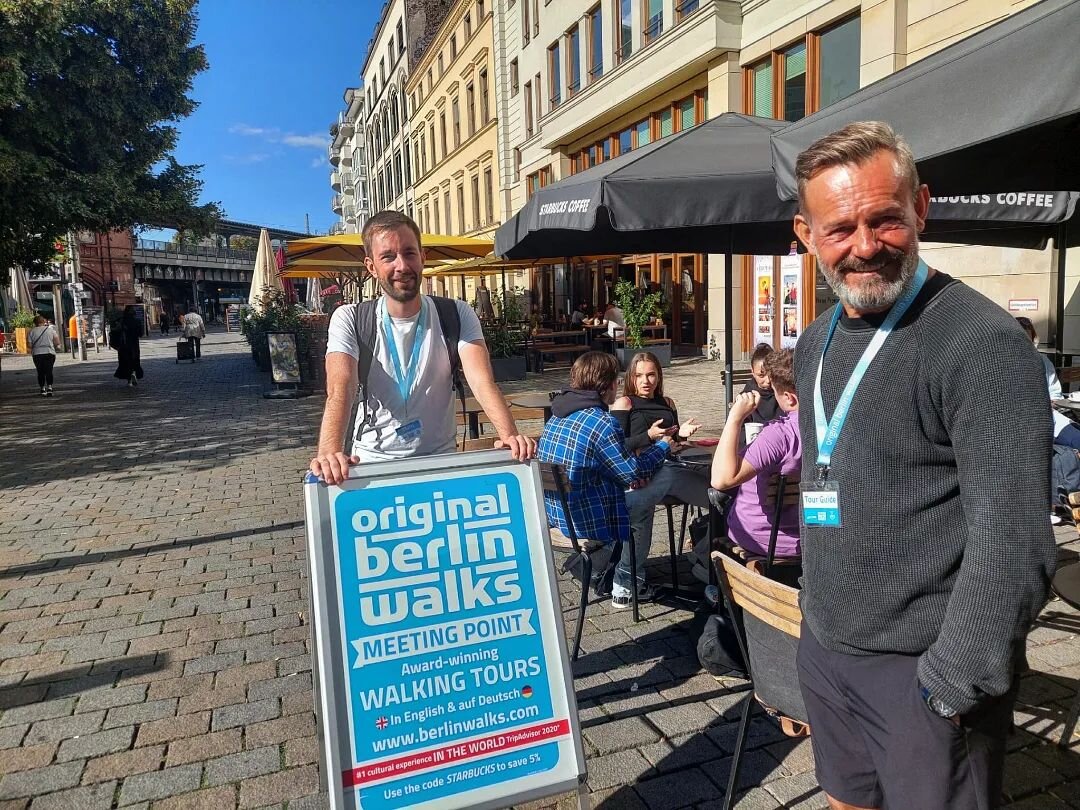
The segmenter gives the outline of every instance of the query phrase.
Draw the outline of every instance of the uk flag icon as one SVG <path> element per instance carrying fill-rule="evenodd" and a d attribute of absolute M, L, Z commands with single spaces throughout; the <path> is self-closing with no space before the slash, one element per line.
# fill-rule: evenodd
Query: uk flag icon
<path fill-rule="evenodd" d="M 388 725 L 388 719 L 384 716 L 382 716 L 377 719 L 375 723 L 376 727 L 380 730 L 384 730 Z"/>

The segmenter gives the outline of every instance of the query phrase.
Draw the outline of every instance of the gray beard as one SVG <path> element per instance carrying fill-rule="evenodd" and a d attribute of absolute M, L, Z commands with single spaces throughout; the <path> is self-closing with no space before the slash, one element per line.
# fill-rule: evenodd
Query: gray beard
<path fill-rule="evenodd" d="M 917 271 L 919 260 L 918 250 L 904 255 L 898 278 L 890 282 L 882 282 L 860 289 L 852 288 L 845 284 L 840 273 L 817 257 L 826 281 L 841 302 L 852 309 L 860 311 L 882 311 L 892 307 L 899 298 Z"/>

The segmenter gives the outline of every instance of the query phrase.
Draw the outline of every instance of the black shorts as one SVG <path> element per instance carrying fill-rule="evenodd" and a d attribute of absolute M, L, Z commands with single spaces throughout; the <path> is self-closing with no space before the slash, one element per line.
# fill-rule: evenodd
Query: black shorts
<path fill-rule="evenodd" d="M 939 810 L 988 810 L 999 806 L 1006 737 L 1011 725 L 1016 685 L 1003 697 L 990 699 L 974 711 L 962 717 L 959 725 L 932 712 L 922 698 L 916 672 L 918 656 L 890 654 L 854 656 L 823 649 L 804 621 L 798 653 L 800 683 L 809 720 L 819 786 L 829 795 L 843 802 L 865 808 Z"/>

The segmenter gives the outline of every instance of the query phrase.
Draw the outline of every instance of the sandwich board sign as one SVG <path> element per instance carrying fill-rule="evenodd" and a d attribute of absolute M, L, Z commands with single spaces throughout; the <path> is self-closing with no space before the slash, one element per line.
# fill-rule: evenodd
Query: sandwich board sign
<path fill-rule="evenodd" d="M 580 798 L 586 772 L 537 465 L 514 462 L 506 450 L 424 457 L 355 467 L 342 485 L 329 486 L 310 475 L 304 488 L 312 591 L 314 676 L 326 786 L 331 809 L 394 810 L 398 808 L 498 808 L 577 790 Z"/>

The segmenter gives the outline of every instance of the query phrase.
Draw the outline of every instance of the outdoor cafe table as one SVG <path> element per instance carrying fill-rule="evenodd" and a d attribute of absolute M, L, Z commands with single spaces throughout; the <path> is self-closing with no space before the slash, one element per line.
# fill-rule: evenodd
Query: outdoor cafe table
<path fill-rule="evenodd" d="M 476 439 L 480 437 L 480 414 L 485 411 L 478 401 L 473 397 L 466 397 L 464 403 L 463 412 L 466 418 L 468 429 L 468 435 L 470 439 Z"/>
<path fill-rule="evenodd" d="M 512 394 L 507 398 L 511 406 L 527 409 L 542 409 L 544 413 L 543 419 L 545 423 L 552 417 L 551 406 L 551 398 L 548 393 L 527 392 L 519 394 Z"/>

